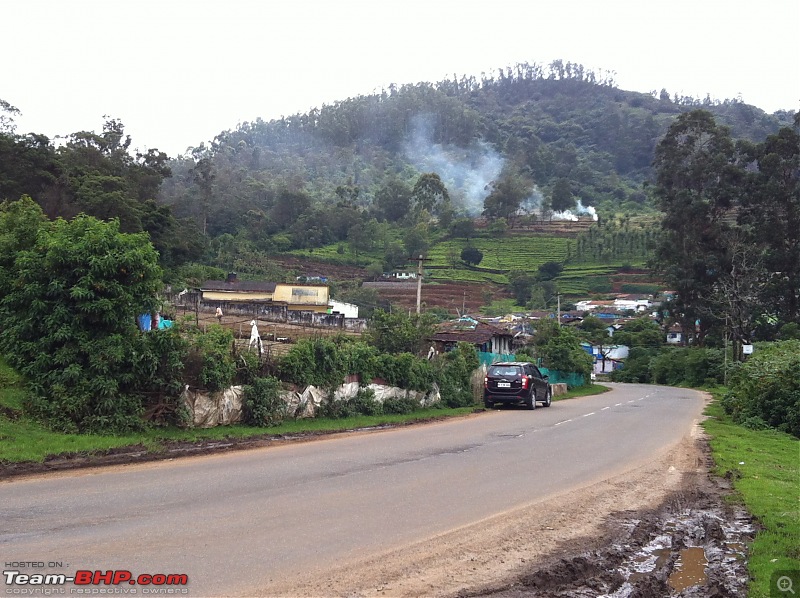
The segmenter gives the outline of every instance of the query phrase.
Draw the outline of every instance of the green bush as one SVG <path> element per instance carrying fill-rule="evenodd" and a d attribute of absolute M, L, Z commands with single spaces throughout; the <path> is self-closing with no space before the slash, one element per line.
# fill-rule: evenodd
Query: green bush
<path fill-rule="evenodd" d="M 402 353 L 398 355 L 384 354 L 378 355 L 376 359 L 377 375 L 385 380 L 389 385 L 405 389 L 425 392 L 429 390 L 434 380 L 433 372 L 430 362 L 408 353 Z"/>
<path fill-rule="evenodd" d="M 360 416 L 375 416 L 383 413 L 383 406 L 375 400 L 374 391 L 371 389 L 363 388 L 358 391 L 356 395 L 348 399 L 344 399 L 334 400 L 330 398 L 320 405 L 319 416 L 334 419 L 339 419 Z"/>
<path fill-rule="evenodd" d="M 401 398 L 393 398 L 385 399 L 382 406 L 384 414 L 410 414 L 420 408 L 419 403 L 410 397 L 403 397 Z"/>
<path fill-rule="evenodd" d="M 729 391 L 723 399 L 722 404 L 726 412 L 730 414 L 736 422 L 753 426 L 764 424 L 781 431 L 800 437 L 800 340 L 790 340 L 771 343 L 758 344 L 754 353 L 748 360 L 734 369 L 729 385 Z"/>
<path fill-rule="evenodd" d="M 286 415 L 286 403 L 280 396 L 281 385 L 279 380 L 272 377 L 254 378 L 252 384 L 243 386 L 243 419 L 246 424 L 256 426 L 272 426 L 281 423 Z"/>
<path fill-rule="evenodd" d="M 611 374 L 612 381 L 625 382 L 651 383 L 677 386 L 681 385 L 692 386 L 706 386 L 724 383 L 724 354 L 722 350 L 703 348 L 665 347 L 658 350 L 642 347 L 632 347 L 623 368 Z"/>
<path fill-rule="evenodd" d="M 468 343 L 458 343 L 456 349 L 440 356 L 434 363 L 435 370 L 434 375 L 435 380 L 439 387 L 442 403 L 446 407 L 453 408 L 469 406 L 476 401 L 472 391 L 471 378 L 473 372 L 480 364 L 475 347 Z"/>
<path fill-rule="evenodd" d="M 342 384 L 349 373 L 344 353 L 333 339 L 326 338 L 317 338 L 301 340 L 291 348 L 289 352 L 279 361 L 278 368 L 283 379 L 301 386 L 313 385 L 320 388 L 331 390 Z"/>
<path fill-rule="evenodd" d="M 217 325 L 212 325 L 204 332 L 195 327 L 188 328 L 188 333 L 190 345 L 186 361 L 185 380 L 188 385 L 206 389 L 210 391 L 219 391 L 231 386 L 236 372 L 236 365 L 233 358 L 232 349 L 234 341 L 232 332 Z"/>
<path fill-rule="evenodd" d="M 634 347 L 630 349 L 628 358 L 624 361 L 624 367 L 613 371 L 610 375 L 611 380 L 615 382 L 642 383 L 646 383 L 651 382 L 650 365 L 653 358 L 657 355 L 657 351 L 641 347 Z"/>

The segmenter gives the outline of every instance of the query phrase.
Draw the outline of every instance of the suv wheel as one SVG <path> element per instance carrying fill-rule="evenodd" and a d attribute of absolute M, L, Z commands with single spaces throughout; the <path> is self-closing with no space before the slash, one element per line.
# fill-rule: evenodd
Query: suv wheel
<path fill-rule="evenodd" d="M 543 402 L 543 406 L 545 407 L 549 407 L 551 406 L 552 398 L 552 391 L 548 384 L 548 387 L 546 393 L 545 401 Z"/>
<path fill-rule="evenodd" d="M 484 407 L 487 409 L 493 409 L 494 407 L 494 406 L 493 402 L 485 400 L 484 403 Z"/>
<path fill-rule="evenodd" d="M 525 404 L 528 409 L 533 410 L 536 408 L 536 398 L 535 393 L 533 389 L 531 389 L 530 395 L 528 399 L 526 399 Z"/>

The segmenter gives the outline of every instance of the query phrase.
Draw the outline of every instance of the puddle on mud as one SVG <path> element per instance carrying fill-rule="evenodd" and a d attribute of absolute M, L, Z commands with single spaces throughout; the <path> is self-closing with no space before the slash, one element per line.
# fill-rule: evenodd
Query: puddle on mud
<path fill-rule="evenodd" d="M 712 502 L 704 495 L 690 507 L 682 500 L 638 518 L 622 518 L 615 521 L 624 531 L 616 543 L 592 553 L 568 558 L 522 576 L 511 586 L 488 592 L 464 593 L 460 596 L 490 596 L 494 598 L 523 598 L 533 597 L 566 598 L 660 598 L 671 596 L 685 598 L 745 596 L 748 579 L 746 564 L 746 547 L 755 532 L 750 518 L 745 511 L 724 511 L 719 502 Z"/>
<path fill-rule="evenodd" d="M 681 591 L 691 587 L 705 584 L 708 578 L 705 571 L 708 563 L 706 558 L 704 549 L 701 547 L 692 547 L 681 550 L 676 562 L 673 570 L 668 579 L 669 586 L 676 591 Z"/>

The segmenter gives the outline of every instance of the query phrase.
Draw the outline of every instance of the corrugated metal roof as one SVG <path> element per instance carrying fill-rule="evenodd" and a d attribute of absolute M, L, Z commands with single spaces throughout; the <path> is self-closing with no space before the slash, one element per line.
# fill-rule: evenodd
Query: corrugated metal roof
<path fill-rule="evenodd" d="M 275 291 L 277 283 L 260 281 L 237 281 L 229 282 L 222 280 L 207 280 L 202 283 L 200 291 L 217 291 L 240 292 L 266 292 L 271 293 Z"/>

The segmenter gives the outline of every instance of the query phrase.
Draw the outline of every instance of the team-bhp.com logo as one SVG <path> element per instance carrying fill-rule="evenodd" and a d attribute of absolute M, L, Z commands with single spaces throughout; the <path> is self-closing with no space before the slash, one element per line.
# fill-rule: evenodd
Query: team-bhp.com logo
<path fill-rule="evenodd" d="M 180 587 L 188 585 L 188 576 L 184 574 L 141 574 L 134 576 L 129 570 L 115 570 L 101 571 L 79 570 L 73 575 L 46 573 L 24 573 L 18 570 L 3 570 L 3 576 L 7 586 L 41 586 L 54 588 L 71 583 L 81 588 L 72 588 L 71 593 L 82 593 L 89 594 L 102 593 L 107 594 L 128 593 L 135 594 L 137 590 L 125 586 L 144 586 L 140 589 L 142 594 L 188 594 L 188 589 Z M 109 588 L 99 593 L 97 586 L 119 586 L 117 590 L 125 589 L 129 591 L 113 591 Z M 9 591 L 8 587 L 5 593 L 18 593 Z"/>

